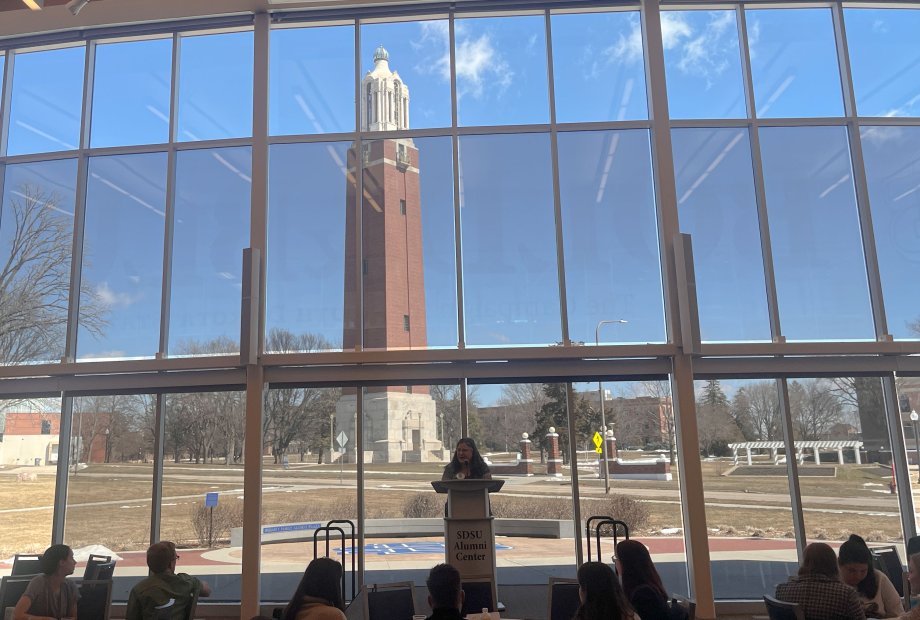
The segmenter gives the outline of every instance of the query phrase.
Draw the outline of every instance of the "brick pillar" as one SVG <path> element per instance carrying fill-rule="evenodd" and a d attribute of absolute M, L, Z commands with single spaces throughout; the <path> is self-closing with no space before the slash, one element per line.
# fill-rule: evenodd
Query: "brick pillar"
<path fill-rule="evenodd" d="M 616 440 L 613 432 L 608 430 L 606 433 L 606 443 L 605 450 L 608 462 L 608 464 L 612 464 L 617 458 L 617 449 Z"/>
<path fill-rule="evenodd" d="M 532 454 L 532 442 L 528 439 L 529 435 L 526 432 L 522 434 L 522 438 L 520 442 L 520 451 L 521 455 L 519 473 L 529 476 L 533 476 L 534 470 Z"/>
<path fill-rule="evenodd" d="M 547 444 L 547 452 L 548 452 L 546 464 L 547 468 L 547 475 L 554 476 L 562 476 L 562 458 L 559 443 L 559 436 L 555 431 L 555 427 L 550 427 L 546 436 Z"/>

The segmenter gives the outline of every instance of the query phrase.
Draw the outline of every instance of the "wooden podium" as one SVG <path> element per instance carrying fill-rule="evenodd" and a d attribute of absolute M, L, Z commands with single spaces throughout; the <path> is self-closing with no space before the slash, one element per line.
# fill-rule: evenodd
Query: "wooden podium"
<path fill-rule="evenodd" d="M 445 520 L 445 562 L 458 569 L 467 594 L 468 603 L 472 604 L 471 595 L 474 584 L 489 584 L 491 591 L 489 610 L 495 612 L 497 604 L 495 547 L 493 521 L 488 493 L 499 491 L 504 484 L 504 480 L 464 480 L 432 481 L 432 487 L 439 493 L 447 493 L 448 499 Z M 475 611 L 487 606 L 482 603 Z"/>

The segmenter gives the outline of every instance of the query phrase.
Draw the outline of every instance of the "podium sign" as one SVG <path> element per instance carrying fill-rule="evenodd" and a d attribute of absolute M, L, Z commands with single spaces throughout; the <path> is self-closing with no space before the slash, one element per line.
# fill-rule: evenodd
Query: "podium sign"
<path fill-rule="evenodd" d="M 459 570 L 462 581 L 481 581 L 486 580 L 491 581 L 493 608 L 497 599 L 495 586 L 496 582 L 495 548 L 493 522 L 489 505 L 488 493 L 499 491 L 504 484 L 504 480 L 452 480 L 448 481 L 435 481 L 431 484 L 438 493 L 448 493 L 447 513 L 445 519 L 445 561 Z"/>

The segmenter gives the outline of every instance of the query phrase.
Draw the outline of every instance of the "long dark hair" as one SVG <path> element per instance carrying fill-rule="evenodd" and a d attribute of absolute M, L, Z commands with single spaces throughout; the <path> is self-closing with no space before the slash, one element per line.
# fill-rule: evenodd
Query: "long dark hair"
<path fill-rule="evenodd" d="M 295 620 L 298 613 L 304 602 L 304 597 L 308 596 L 325 600 L 334 607 L 344 611 L 344 605 L 341 589 L 343 569 L 341 564 L 337 561 L 329 558 L 316 558 L 308 565 L 292 598 L 285 610 L 282 620 Z"/>
<path fill-rule="evenodd" d="M 633 610 L 613 570 L 607 565 L 601 562 L 586 562 L 578 569 L 577 576 L 581 592 L 584 599 L 574 616 L 574 620 L 624 620 L 632 617 Z"/>
<path fill-rule="evenodd" d="M 648 551 L 644 544 L 635 540 L 626 539 L 616 544 L 616 556 L 621 568 L 622 587 L 626 595 L 631 598 L 635 590 L 643 585 L 652 588 L 662 599 L 667 599 L 667 593 L 664 588 L 660 575 L 656 569 Z"/>
<path fill-rule="evenodd" d="M 847 564 L 864 564 L 868 567 L 867 576 L 856 585 L 857 591 L 869 600 L 875 598 L 879 585 L 877 577 L 874 570 L 871 552 L 862 537 L 853 534 L 839 547 L 838 562 L 841 567 Z"/>
<path fill-rule="evenodd" d="M 458 440 L 456 445 L 458 448 L 461 444 L 465 444 L 472 450 L 472 457 L 469 465 L 471 478 L 480 478 L 489 473 L 489 469 L 479 452 L 477 446 L 472 438 L 465 437 Z M 462 466 L 458 459 L 456 447 L 453 457 L 449 465 L 455 473 L 461 470 Z"/>

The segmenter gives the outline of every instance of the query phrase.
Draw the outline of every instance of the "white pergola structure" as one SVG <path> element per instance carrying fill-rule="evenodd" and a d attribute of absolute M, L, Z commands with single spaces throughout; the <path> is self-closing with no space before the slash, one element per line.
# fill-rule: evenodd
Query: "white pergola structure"
<path fill-rule="evenodd" d="M 864 442 L 852 440 L 821 440 L 817 441 L 795 441 L 794 446 L 796 457 L 801 464 L 804 458 L 805 450 L 812 449 L 814 456 L 815 464 L 821 465 L 820 450 L 836 450 L 838 458 L 838 464 L 844 464 L 844 458 L 843 453 L 844 449 L 852 449 L 854 454 L 856 464 L 861 464 L 860 450 Z M 770 449 L 771 453 L 771 460 L 776 464 L 778 457 L 778 450 L 786 448 L 783 441 L 754 441 L 728 444 L 732 450 L 734 463 L 738 464 L 739 450 L 746 450 L 747 464 L 753 466 L 752 455 L 752 450 Z"/>

